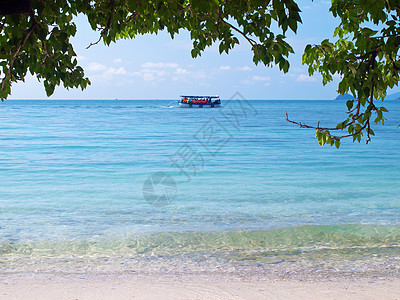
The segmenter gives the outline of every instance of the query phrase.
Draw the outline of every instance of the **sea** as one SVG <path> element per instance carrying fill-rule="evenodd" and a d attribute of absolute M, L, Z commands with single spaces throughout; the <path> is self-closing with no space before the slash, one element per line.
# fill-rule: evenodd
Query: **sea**
<path fill-rule="evenodd" d="M 301 128 L 286 121 L 286 112 L 291 120 L 314 125 L 333 127 L 346 118 L 346 104 L 342 101 L 280 100 L 263 101 L 247 100 L 239 93 L 228 99 L 222 98 L 222 107 L 210 109 L 178 108 L 178 101 L 159 100 L 8 100 L 0 104 L 0 274 L 115 274 L 135 276 L 176 276 L 180 278 L 203 277 L 207 279 L 327 278 L 345 276 L 400 277 L 400 127 L 400 101 L 386 101 L 376 105 L 388 108 L 385 125 L 372 125 L 375 135 L 367 145 L 364 137 L 361 143 L 346 139 L 339 148 L 318 145 L 314 130 Z"/>

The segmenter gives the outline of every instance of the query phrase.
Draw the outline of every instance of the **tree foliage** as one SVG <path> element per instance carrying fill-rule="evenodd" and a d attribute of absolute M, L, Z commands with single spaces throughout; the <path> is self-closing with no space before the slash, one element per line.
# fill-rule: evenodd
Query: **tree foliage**
<path fill-rule="evenodd" d="M 400 34 L 400 4 L 398 0 L 387 0 L 383 1 L 369 0 L 354 0 L 348 1 L 334 0 L 330 10 L 334 16 L 339 18 L 341 22 L 334 32 L 335 41 L 324 40 L 318 45 L 307 45 L 303 55 L 303 63 L 309 66 L 309 74 L 311 75 L 317 72 L 322 75 L 323 85 L 333 80 L 333 76 L 337 74 L 341 77 L 337 88 L 340 94 L 351 93 L 356 100 L 350 100 L 346 101 L 347 111 L 347 118 L 332 128 L 318 126 L 311 126 L 301 123 L 288 120 L 303 127 L 315 129 L 318 141 L 321 145 L 328 144 L 339 148 L 341 139 L 352 136 L 353 141 L 360 141 L 365 133 L 367 144 L 374 134 L 372 125 L 379 123 L 384 124 L 386 119 L 384 115 L 389 111 L 384 106 L 378 106 L 377 101 L 383 101 L 388 88 L 392 88 L 398 84 L 400 67 L 399 56 Z"/>
<path fill-rule="evenodd" d="M 90 44 L 89 47 L 102 41 L 107 45 L 120 39 L 133 38 L 139 34 L 156 33 L 164 29 L 173 37 L 181 30 L 188 30 L 193 43 L 192 56 L 197 57 L 209 46 L 219 43 L 219 51 L 228 53 L 238 43 L 240 35 L 250 44 L 255 64 L 262 63 L 267 66 L 276 65 L 285 73 L 289 70 L 288 56 L 294 51 L 286 41 L 287 30 L 296 32 L 301 19 L 299 7 L 294 0 L 177 0 L 104 0 L 96 1 L 74 0 L 26 0 L 16 1 L 0 0 L 0 4 L 7 3 L 7 7 L 0 7 L 0 98 L 4 101 L 11 93 L 12 83 L 24 80 L 28 72 L 43 82 L 47 95 L 51 95 L 57 86 L 62 84 L 66 88 L 79 87 L 83 89 L 90 83 L 83 70 L 78 64 L 76 54 L 70 40 L 77 32 L 74 16 L 81 14 L 86 15 L 92 29 L 99 32 L 99 40 Z M 340 25 L 335 29 L 333 41 L 326 39 L 318 45 L 307 45 L 303 55 L 303 63 L 309 66 L 309 74 L 321 73 L 324 85 L 333 80 L 334 75 L 340 75 L 339 93 L 351 92 L 356 99 L 347 101 L 347 118 L 332 128 L 310 125 L 286 119 L 303 127 L 315 129 L 319 143 L 340 146 L 341 138 L 350 137 L 360 142 L 365 133 L 367 143 L 374 133 L 371 127 L 375 123 L 384 123 L 387 108 L 377 106 L 376 101 L 384 99 L 387 90 L 399 82 L 400 6 L 397 0 L 333 0 L 330 10 L 334 16 L 340 19 Z"/>
<path fill-rule="evenodd" d="M 298 24 L 301 21 L 297 4 L 292 0 L 271 1 L 251 0 L 230 1 L 226 0 L 152 0 L 148 1 L 138 0 L 105 0 L 95 1 L 73 0 L 62 1 L 32 0 L 30 13 L 24 14 L 13 14 L 0 16 L 0 67 L 2 79 L 1 83 L 0 98 L 4 101 L 11 93 L 12 82 L 23 81 L 28 72 L 43 81 L 47 95 L 51 95 L 57 85 L 63 84 L 65 88 L 80 87 L 84 89 L 90 82 L 77 62 L 76 55 L 69 39 L 78 31 L 72 17 L 81 14 L 86 15 L 92 29 L 100 32 L 100 39 L 92 45 L 102 41 L 107 45 L 120 39 L 133 38 L 139 34 L 156 33 L 162 30 L 168 31 L 172 38 L 182 29 L 189 31 L 193 42 L 192 57 L 199 56 L 205 48 L 219 42 L 219 51 L 228 53 L 239 41 L 237 35 L 243 35 L 251 45 L 255 64 L 261 62 L 266 65 L 277 64 L 282 71 L 287 72 L 289 68 L 288 55 L 294 51 L 285 40 L 285 32 L 289 29 L 296 32 Z M 279 34 L 272 32 L 271 27 L 279 28 Z"/>

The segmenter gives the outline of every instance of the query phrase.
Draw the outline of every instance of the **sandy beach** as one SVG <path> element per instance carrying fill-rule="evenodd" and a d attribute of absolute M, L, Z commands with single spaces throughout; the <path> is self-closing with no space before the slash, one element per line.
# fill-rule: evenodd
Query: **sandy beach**
<path fill-rule="evenodd" d="M 381 299 L 400 299 L 400 280 L 380 278 L 375 279 L 349 278 L 322 281 L 280 280 L 251 281 L 229 280 L 225 281 L 223 277 L 218 281 L 169 278 L 140 278 L 128 276 L 107 275 L 101 276 L 70 275 L 58 276 L 35 275 L 23 276 L 10 275 L 2 278 L 0 288 L 0 299 L 79 299 L 197 299 Z"/>

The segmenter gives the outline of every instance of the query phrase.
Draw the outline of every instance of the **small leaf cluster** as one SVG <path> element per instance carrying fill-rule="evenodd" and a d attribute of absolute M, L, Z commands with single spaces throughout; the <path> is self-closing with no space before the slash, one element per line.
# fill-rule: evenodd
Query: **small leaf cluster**
<path fill-rule="evenodd" d="M 316 137 L 318 141 L 318 143 L 322 146 L 326 144 L 332 146 L 334 146 L 338 149 L 340 146 L 340 139 L 336 138 L 331 136 L 329 130 L 325 130 L 317 129 L 316 132 Z"/>

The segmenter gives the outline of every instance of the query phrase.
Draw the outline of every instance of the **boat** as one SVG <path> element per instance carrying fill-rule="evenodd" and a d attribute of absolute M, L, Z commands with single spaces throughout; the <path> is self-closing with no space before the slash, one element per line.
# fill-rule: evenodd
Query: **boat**
<path fill-rule="evenodd" d="M 181 95 L 180 98 L 179 107 L 186 108 L 217 108 L 221 106 L 221 101 L 219 95 L 215 96 L 197 96 Z"/>

